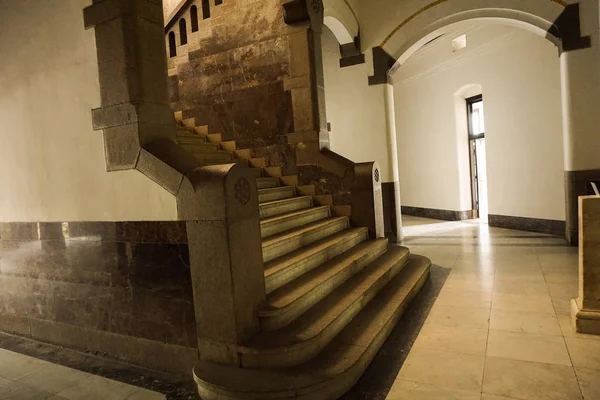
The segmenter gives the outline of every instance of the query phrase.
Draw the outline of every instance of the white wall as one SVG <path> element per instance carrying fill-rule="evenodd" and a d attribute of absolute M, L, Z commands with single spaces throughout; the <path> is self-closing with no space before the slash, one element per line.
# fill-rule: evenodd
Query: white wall
<path fill-rule="evenodd" d="M 388 161 L 388 152 L 385 109 L 384 85 L 368 86 L 368 76 L 373 74 L 372 58 L 370 52 L 366 53 L 367 63 L 343 68 L 339 66 L 340 55 L 339 44 L 333 34 L 328 28 L 324 26 L 322 40 L 324 67 L 327 120 L 331 123 L 332 129 L 330 134 L 332 150 L 355 162 L 377 161 L 381 167 L 383 183 L 392 181 L 391 167 Z"/>
<path fill-rule="evenodd" d="M 462 23 L 451 33 L 426 46 L 405 63 L 394 76 L 401 190 L 403 205 L 448 210 L 470 210 L 470 176 L 468 160 L 468 144 L 463 122 L 456 118 L 467 118 L 463 112 L 456 113 L 455 94 L 470 84 L 481 84 L 484 97 L 490 214 L 561 220 L 565 219 L 562 130 L 559 64 L 557 49 L 547 40 L 529 32 L 512 27 L 493 24 Z M 468 48 L 453 53 L 451 40 L 466 30 Z"/>
<path fill-rule="evenodd" d="M 84 30 L 82 8 L 91 4 L 91 0 L 51 1 L 21 0 L 0 0 L 0 141 L 0 221 L 157 220 L 176 219 L 176 205 L 174 197 L 137 171 L 106 172 L 102 133 L 91 129 L 91 109 L 100 106 L 94 31 Z"/>

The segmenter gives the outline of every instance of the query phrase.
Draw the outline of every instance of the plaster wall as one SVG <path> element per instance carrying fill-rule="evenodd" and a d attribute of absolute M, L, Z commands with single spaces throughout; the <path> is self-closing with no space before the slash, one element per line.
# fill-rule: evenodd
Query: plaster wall
<path fill-rule="evenodd" d="M 464 23 L 418 52 L 399 68 L 394 77 L 401 191 L 403 205 L 418 207 L 462 211 L 471 209 L 469 156 L 464 98 L 474 94 L 472 88 L 474 84 L 481 85 L 484 99 L 488 189 L 490 214 L 558 220 L 565 220 L 562 129 L 559 60 L 556 48 L 548 41 L 530 32 L 505 25 Z M 468 47 L 455 52 L 450 41 L 466 30 Z"/>
<path fill-rule="evenodd" d="M 40 2 L 33 0 L 12 1 L 0 0 L 0 104 L 0 185 L 2 192 L 0 199 L 0 221 L 113 221 L 136 220 L 172 220 L 177 218 L 175 198 L 163 189 L 137 171 L 106 172 L 102 131 L 92 131 L 91 109 L 98 107 L 100 103 L 94 30 L 84 31 L 82 9 L 92 3 L 86 0 Z"/>

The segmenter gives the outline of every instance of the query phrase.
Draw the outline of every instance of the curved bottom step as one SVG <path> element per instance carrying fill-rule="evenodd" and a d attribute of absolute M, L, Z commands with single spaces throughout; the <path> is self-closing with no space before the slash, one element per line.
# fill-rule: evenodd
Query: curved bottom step
<path fill-rule="evenodd" d="M 319 355 L 312 360 L 297 367 L 269 371 L 241 369 L 204 362 L 199 362 L 194 369 L 194 378 L 198 386 L 199 393 L 204 400 L 256 400 L 260 399 L 269 400 L 335 400 L 353 386 L 369 365 L 410 303 L 428 279 L 431 263 L 429 259 L 416 255 L 410 255 L 405 267 L 344 329 Z"/>

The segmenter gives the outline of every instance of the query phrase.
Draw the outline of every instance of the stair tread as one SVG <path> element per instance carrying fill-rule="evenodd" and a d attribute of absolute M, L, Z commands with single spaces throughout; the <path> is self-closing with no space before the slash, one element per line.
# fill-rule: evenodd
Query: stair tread
<path fill-rule="evenodd" d="M 389 271 L 394 265 L 398 263 L 398 259 L 408 256 L 408 249 L 398 247 L 392 248 L 353 277 L 289 325 L 279 330 L 259 333 L 244 346 L 239 349 L 243 352 L 253 353 L 286 351 L 289 347 L 308 341 L 316 337 L 356 301 L 360 299 L 365 292 Z"/>
<path fill-rule="evenodd" d="M 339 255 L 293 281 L 285 285 L 273 292 L 267 297 L 267 301 L 264 308 L 261 310 L 260 315 L 271 315 L 288 306 L 295 301 L 325 282 L 330 278 L 341 271 L 351 266 L 355 260 L 361 256 L 381 247 L 387 245 L 387 239 L 376 239 L 362 243 Z"/>
<path fill-rule="evenodd" d="M 295 190 L 295 188 L 288 186 L 279 186 L 281 187 L 270 188 L 260 189 L 258 190 L 259 194 L 263 194 L 279 192 L 286 191 L 291 191 Z"/>
<path fill-rule="evenodd" d="M 327 237 L 300 249 L 273 260 L 269 262 L 265 263 L 265 277 L 268 277 L 296 263 L 339 243 L 350 239 L 367 231 L 367 228 L 360 227 L 358 228 L 350 228 L 339 233 Z"/>
<path fill-rule="evenodd" d="M 312 199 L 312 196 L 298 196 L 290 198 L 289 198 L 261 203 L 258 207 L 265 208 L 271 207 L 273 206 L 282 205 L 286 203 L 289 203 L 296 202 L 307 199 Z"/>
<path fill-rule="evenodd" d="M 328 390 L 339 391 L 345 390 L 341 386 L 348 388 L 357 380 L 369 364 L 408 304 L 420 289 L 428 275 L 430 261 L 423 256 L 410 255 L 405 266 L 371 302 L 341 331 L 339 335 L 314 358 L 296 367 L 273 370 L 245 369 L 230 367 L 200 361 L 194 368 L 194 378 L 198 384 L 207 384 L 221 393 L 248 393 L 241 398 L 259 398 L 269 395 L 273 398 L 283 398 L 287 393 L 302 394 L 321 393 Z M 330 398 L 339 397 L 343 392 L 335 392 Z M 337 378 L 345 383 L 339 382 L 335 384 Z"/>
<path fill-rule="evenodd" d="M 260 221 L 261 226 L 276 224 L 286 220 L 301 216 L 308 214 L 321 212 L 321 211 L 330 209 L 330 206 L 317 206 L 308 208 L 289 212 L 270 217 L 264 218 Z"/>
<path fill-rule="evenodd" d="M 303 226 L 292 230 L 275 235 L 265 239 L 263 239 L 262 244 L 263 249 L 285 241 L 301 235 L 307 232 L 320 229 L 325 226 L 333 224 L 342 220 L 348 220 L 348 217 L 331 217 L 324 220 L 309 224 Z"/>

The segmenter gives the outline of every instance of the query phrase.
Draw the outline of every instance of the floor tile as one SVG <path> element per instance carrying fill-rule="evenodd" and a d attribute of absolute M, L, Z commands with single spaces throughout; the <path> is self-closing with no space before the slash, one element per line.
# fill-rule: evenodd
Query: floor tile
<path fill-rule="evenodd" d="M 578 282 L 564 282 L 560 283 L 547 283 L 548 290 L 551 297 L 562 298 L 574 298 L 578 296 Z"/>
<path fill-rule="evenodd" d="M 17 382 L 13 382 L 11 383 L 0 387 L 0 399 L 13 400 L 46 400 L 53 396 L 53 394 L 48 392 L 42 391 L 36 388 Z"/>
<path fill-rule="evenodd" d="M 418 382 L 425 383 L 445 388 L 476 392 L 480 392 L 483 373 L 485 356 L 453 353 L 435 350 L 413 347 L 400 372 L 397 378 Z"/>
<path fill-rule="evenodd" d="M 493 293 L 504 294 L 529 295 L 532 296 L 548 296 L 549 292 L 547 286 L 545 282 L 530 282 L 508 281 L 504 281 L 496 281 L 493 288 Z"/>
<path fill-rule="evenodd" d="M 91 376 L 91 375 L 75 370 L 58 365 L 53 364 L 49 364 L 41 368 L 36 370 L 30 374 L 18 380 L 18 382 L 34 387 L 47 392 L 56 394 L 74 385 Z"/>
<path fill-rule="evenodd" d="M 556 316 L 552 314 L 529 312 L 493 309 L 491 313 L 490 325 L 490 329 L 508 331 L 527 333 L 541 334 L 561 336 L 562 332 L 558 320 Z"/>
<path fill-rule="evenodd" d="M 503 270 L 497 270 L 495 276 L 496 281 L 507 281 L 530 282 L 536 282 L 541 283 L 545 282 L 544 275 L 541 270 L 537 271 Z"/>
<path fill-rule="evenodd" d="M 577 284 L 579 277 L 577 271 L 570 272 L 558 271 L 545 271 L 544 274 L 545 281 L 548 283 L 573 283 Z"/>
<path fill-rule="evenodd" d="M 141 389 L 137 391 L 132 395 L 125 400 L 165 400 L 166 396 L 163 394 L 143 389 Z"/>
<path fill-rule="evenodd" d="M 34 372 L 43 367 L 49 365 L 47 362 L 30 357 L 4 350 L 0 351 L 0 376 L 12 380 L 16 380 Z"/>
<path fill-rule="evenodd" d="M 527 311 L 554 314 L 554 308 L 550 296 L 533 296 L 509 294 L 501 294 L 497 293 L 493 295 L 492 304 L 492 309 L 496 309 L 512 311 Z"/>
<path fill-rule="evenodd" d="M 12 381 L 8 379 L 2 378 L 0 376 L 0 386 L 3 386 L 11 383 Z"/>
<path fill-rule="evenodd" d="M 471 392 L 442 388 L 436 386 L 420 383 L 402 380 L 396 380 L 389 393 L 386 398 L 386 400 L 438 400 L 442 399 L 447 400 L 480 400 L 480 394 L 476 392 Z"/>
<path fill-rule="evenodd" d="M 571 303 L 572 297 L 552 297 L 551 300 L 554 308 L 557 315 L 560 314 L 570 314 L 571 312 Z"/>
<path fill-rule="evenodd" d="M 414 344 L 415 347 L 420 347 L 467 354 L 478 354 L 485 355 L 486 345 L 488 333 L 487 329 L 480 329 L 457 327 L 451 327 L 426 324 L 421 330 Z"/>
<path fill-rule="evenodd" d="M 490 314 L 490 310 L 483 308 L 457 307 L 434 305 L 425 323 L 428 324 L 455 327 L 483 329 L 488 329 Z"/>
<path fill-rule="evenodd" d="M 576 375 L 578 379 L 581 390 L 583 394 L 585 400 L 596 400 L 600 399 L 600 371 L 582 368 L 575 368 Z"/>
<path fill-rule="evenodd" d="M 490 292 L 493 288 L 494 284 L 493 278 L 489 277 L 479 278 L 464 278 L 458 275 L 456 275 L 448 278 L 445 282 L 443 288 L 453 290 L 476 291 Z"/>
<path fill-rule="evenodd" d="M 487 348 L 487 356 L 492 357 L 498 357 L 526 361 L 572 366 L 563 337 L 555 336 L 490 330 Z"/>
<path fill-rule="evenodd" d="M 503 396 L 499 396 L 488 394 L 483 393 L 481 397 L 481 400 L 518 400 L 520 399 L 511 398 Z"/>
<path fill-rule="evenodd" d="M 577 380 L 574 373 L 573 368 L 566 366 L 513 360 L 491 357 L 486 358 L 483 393 L 496 395 L 525 400 L 582 400 Z"/>
<path fill-rule="evenodd" d="M 573 366 L 590 369 L 600 370 L 600 341 L 596 340 L 581 339 L 574 337 L 567 337 L 565 340 L 568 350 L 572 360 Z"/>
<path fill-rule="evenodd" d="M 97 376 L 90 376 L 90 377 L 62 392 L 58 393 L 58 395 L 68 400 L 123 400 L 138 390 L 137 387 L 129 385 Z"/>
<path fill-rule="evenodd" d="M 434 305 L 459 307 L 490 308 L 491 292 L 457 290 L 449 289 L 442 289 Z"/>

